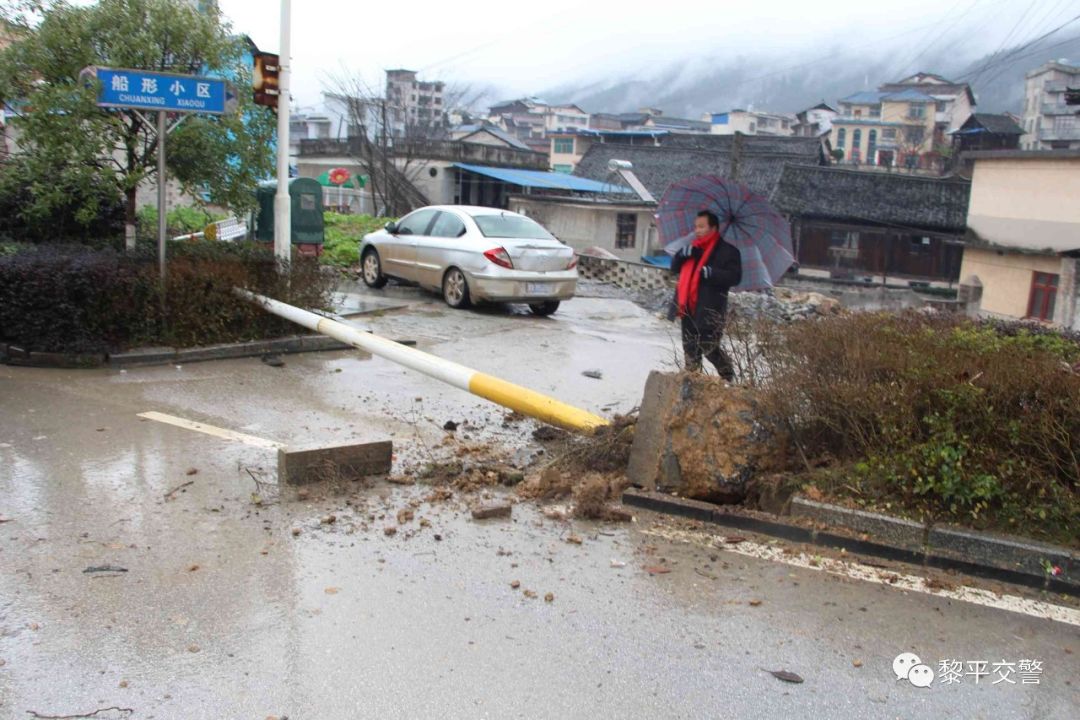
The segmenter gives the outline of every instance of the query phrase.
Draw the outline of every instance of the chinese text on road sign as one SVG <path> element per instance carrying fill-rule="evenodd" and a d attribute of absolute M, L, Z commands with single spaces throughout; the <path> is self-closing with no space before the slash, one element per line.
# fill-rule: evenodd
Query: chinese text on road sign
<path fill-rule="evenodd" d="M 122 107 L 173 112 L 186 112 L 224 114 L 227 110 L 227 93 L 226 82 L 220 79 L 121 69 L 97 68 L 97 76 L 101 84 L 98 105 L 108 107 Z"/>

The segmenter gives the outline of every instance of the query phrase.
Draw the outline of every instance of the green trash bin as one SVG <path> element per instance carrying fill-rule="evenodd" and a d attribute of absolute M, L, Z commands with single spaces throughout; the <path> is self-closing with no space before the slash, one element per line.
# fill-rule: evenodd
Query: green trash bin
<path fill-rule="evenodd" d="M 291 200 L 291 241 L 301 255 L 312 255 L 317 256 L 321 254 L 325 237 L 323 211 L 323 189 L 317 180 L 309 178 L 290 178 L 289 183 L 289 192 Z M 257 190 L 257 207 L 254 221 L 256 241 L 274 243 L 274 203 L 277 190 L 277 182 L 272 180 L 259 183 Z"/>

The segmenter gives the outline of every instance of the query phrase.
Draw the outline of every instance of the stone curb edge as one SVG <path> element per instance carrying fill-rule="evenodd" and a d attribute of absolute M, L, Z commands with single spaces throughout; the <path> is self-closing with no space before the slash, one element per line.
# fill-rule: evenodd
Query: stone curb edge
<path fill-rule="evenodd" d="M 624 492 L 622 500 L 625 505 L 784 539 L 789 541 L 843 549 L 854 553 L 945 570 L 954 570 L 968 575 L 1080 598 L 1080 581 L 1075 579 L 1080 572 L 1080 555 L 1061 548 L 961 529 L 933 528 L 944 537 L 957 540 L 949 547 L 946 539 L 939 548 L 928 544 L 912 547 L 859 538 L 789 522 L 785 518 L 747 511 L 731 512 L 720 506 L 659 493 L 630 489 Z M 1054 578 L 1043 571 L 1038 562 L 1044 559 L 1056 560 L 1064 574 Z M 1008 567 L 987 560 L 996 554 L 1010 558 L 1022 557 L 1024 561 L 1019 566 Z M 911 522 L 887 517 L 866 512 L 877 521 L 896 521 L 903 532 L 909 529 Z M 829 513 L 861 513 L 836 506 L 812 503 L 827 509 Z M 1039 568 L 1038 573 L 1028 570 L 1032 565 Z M 856 517 L 851 524 L 860 522 Z"/>
<path fill-rule="evenodd" d="M 170 347 L 137 349 L 129 352 L 111 354 L 99 353 L 85 354 L 55 353 L 27 351 L 8 345 L 0 345 L 0 362 L 15 366 L 64 369 L 85 369 L 106 367 L 141 367 L 260 356 L 267 354 L 288 354 L 353 349 L 349 345 L 322 335 L 292 336 L 278 339 L 216 345 L 178 350 Z"/>

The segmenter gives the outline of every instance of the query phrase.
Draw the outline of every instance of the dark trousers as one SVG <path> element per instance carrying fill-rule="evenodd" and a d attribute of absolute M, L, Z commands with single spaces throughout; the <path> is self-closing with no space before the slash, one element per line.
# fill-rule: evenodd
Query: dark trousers
<path fill-rule="evenodd" d="M 731 359 L 721 347 L 721 343 L 725 322 L 724 311 L 712 312 L 710 317 L 696 320 L 691 316 L 684 316 L 681 321 L 681 329 L 685 366 L 689 371 L 700 371 L 702 367 L 702 357 L 707 358 L 716 368 L 720 377 L 730 382 L 734 382 L 735 374 Z"/>

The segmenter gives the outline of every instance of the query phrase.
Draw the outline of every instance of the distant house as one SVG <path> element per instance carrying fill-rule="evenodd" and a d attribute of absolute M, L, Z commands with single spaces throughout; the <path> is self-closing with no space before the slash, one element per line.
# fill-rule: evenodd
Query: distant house
<path fill-rule="evenodd" d="M 1028 73 L 1025 84 L 1025 109 L 1023 123 L 1025 134 L 1021 140 L 1021 148 L 1028 150 L 1053 149 L 1080 149 L 1080 119 L 1076 115 L 1077 108 L 1068 102 L 1069 89 L 1080 87 L 1080 67 L 1052 61 Z"/>
<path fill-rule="evenodd" d="M 714 134 L 731 135 L 737 132 L 747 135 L 762 135 L 791 136 L 796 122 L 795 115 L 735 109 L 725 112 L 707 114 L 704 119 L 710 123 L 710 132 Z"/>
<path fill-rule="evenodd" d="M 603 113 L 590 116 L 590 129 L 599 130 L 659 130 L 675 133 L 706 134 L 710 132 L 710 123 L 706 120 L 696 120 L 666 116 L 660 108 L 642 108 L 636 112 L 615 114 Z"/>
<path fill-rule="evenodd" d="M 948 143 L 948 132 L 958 129 L 971 114 L 975 106 L 975 98 L 968 84 L 953 82 L 929 73 L 919 73 L 898 82 L 884 84 L 875 91 L 862 91 L 840 100 L 840 114 L 832 120 L 831 146 L 842 154 L 843 162 L 853 164 L 931 170 L 940 170 L 943 166 L 940 150 Z"/>
<path fill-rule="evenodd" d="M 964 283 L 982 287 L 979 310 L 983 315 L 1041 320 L 1080 330 L 1080 320 L 1077 316 L 1077 265 L 1080 251 L 1080 150 L 1015 151 L 971 152 L 966 157 L 974 163 L 971 199 L 967 220 L 968 232 L 961 273 Z"/>
<path fill-rule="evenodd" d="M 956 281 L 960 276 L 970 184 L 966 182 L 909 175 L 787 164 L 771 198 L 776 207 L 790 218 L 796 255 L 801 268 L 828 271 L 831 276 L 843 278 L 873 276 L 919 281 Z"/>
<path fill-rule="evenodd" d="M 517 138 L 495 126 L 485 123 L 458 126 L 450 130 L 450 139 L 463 142 L 505 147 L 528 151 L 532 151 L 531 147 Z"/>
<path fill-rule="evenodd" d="M 665 130 L 607 130 L 579 129 L 577 130 L 562 130 L 548 133 L 549 151 L 552 170 L 565 173 L 572 173 L 581 159 L 592 145 L 598 143 L 607 143 L 623 145 L 660 145 L 660 139 L 670 134 Z"/>
<path fill-rule="evenodd" d="M 419 127 L 437 130 L 444 128 L 447 124 L 444 100 L 445 83 L 440 81 L 419 81 L 417 72 L 404 69 L 386 70 L 385 94 L 387 105 L 394 110 L 394 134 L 404 134 L 407 127 Z"/>
<path fill-rule="evenodd" d="M 792 128 L 792 135 L 803 137 L 819 137 L 831 133 L 832 123 L 839 114 L 837 110 L 823 102 L 796 114 L 796 121 Z"/>
<path fill-rule="evenodd" d="M 1024 132 L 1014 117 L 1008 114 L 976 114 L 971 115 L 963 125 L 952 133 L 954 153 L 987 150 L 1006 150 L 1019 149 L 1020 139 Z"/>
<path fill-rule="evenodd" d="M 524 141 L 544 138 L 547 131 L 582 129 L 589 127 L 590 115 L 574 104 L 551 105 L 542 99 L 531 97 L 504 102 L 493 106 L 489 109 L 489 122 L 497 125 L 507 132 Z"/>

